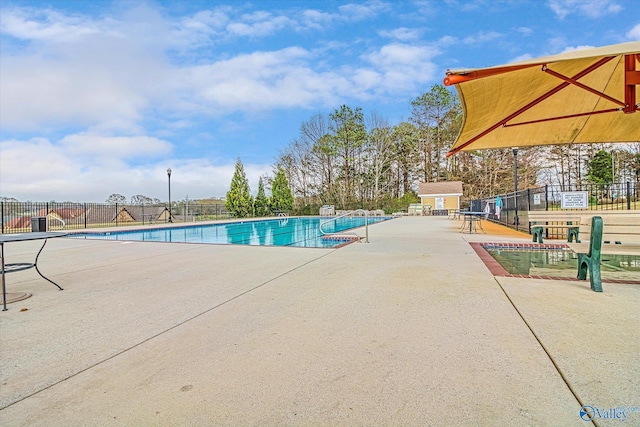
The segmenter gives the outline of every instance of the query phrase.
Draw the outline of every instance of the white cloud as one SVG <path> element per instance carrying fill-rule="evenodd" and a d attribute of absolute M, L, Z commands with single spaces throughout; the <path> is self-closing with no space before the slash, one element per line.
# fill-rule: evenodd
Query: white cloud
<path fill-rule="evenodd" d="M 338 15 L 324 12 L 316 10 L 306 10 L 302 12 L 301 22 L 305 27 L 313 29 L 322 29 L 328 25 L 337 18 Z"/>
<path fill-rule="evenodd" d="M 10 140 L 0 142 L 2 156 L 0 156 L 0 170 L 2 174 L 2 192 L 6 194 L 10 185 L 24 185 L 23 183 L 35 180 L 39 181 L 61 177 L 77 168 L 72 159 L 67 156 L 57 147 L 45 138 L 34 138 L 28 141 Z"/>
<path fill-rule="evenodd" d="M 191 16 L 184 17 L 178 20 L 172 31 L 172 44 L 186 50 L 201 46 L 210 44 L 215 38 L 223 36 L 230 19 L 228 15 L 228 8 L 221 8 L 214 10 L 210 10 L 200 11 Z"/>
<path fill-rule="evenodd" d="M 549 0 L 548 5 L 555 14 L 561 19 L 563 19 L 570 14 L 574 13 L 586 16 L 592 18 L 599 18 L 604 16 L 621 12 L 623 8 L 617 0 Z"/>
<path fill-rule="evenodd" d="M 511 59 L 512 60 L 507 61 L 507 63 L 512 63 L 524 61 L 534 58 L 533 57 L 531 54 L 528 53 L 524 53 L 526 54 L 522 54 L 516 57 Z"/>
<path fill-rule="evenodd" d="M 187 196 L 191 198 L 224 197 L 229 188 L 235 167 L 235 161 L 217 165 L 206 159 L 189 159 L 156 161 L 142 165 L 131 165 L 114 157 L 98 158 L 92 163 L 87 163 L 65 145 L 57 145 L 44 138 L 36 138 L 26 141 L 11 140 L 0 142 L 1 157 L 0 162 L 0 197 L 12 197 L 22 201 L 46 201 L 50 200 L 63 201 L 104 202 L 111 193 L 118 193 L 129 197 L 138 194 L 167 201 L 167 168 L 171 167 L 172 200 L 180 200 Z M 243 164 L 253 194 L 257 191 L 258 180 L 260 176 L 271 173 L 271 164 Z M 127 146 L 120 143 L 116 150 Z"/>
<path fill-rule="evenodd" d="M 628 39 L 635 41 L 640 40 L 640 24 L 636 24 L 632 29 L 628 31 L 625 35 Z"/>
<path fill-rule="evenodd" d="M 594 46 L 588 45 L 582 45 L 578 46 L 571 46 L 565 47 L 565 48 L 561 53 L 576 51 L 581 50 L 594 48 Z"/>
<path fill-rule="evenodd" d="M 465 12 L 473 12 L 483 8 L 487 8 L 486 2 L 483 0 L 467 1 L 469 0 L 445 0 L 444 3 L 451 8 L 457 11 Z"/>
<path fill-rule="evenodd" d="M 454 45 L 459 42 L 457 37 L 446 35 L 440 38 L 436 43 L 437 46 L 450 46 Z"/>
<path fill-rule="evenodd" d="M 65 36 L 60 40 L 56 30 L 42 28 L 40 32 L 56 34 L 48 39 L 32 43 L 28 50 L 6 52 L 0 62 L 0 85 L 2 89 L 0 108 L 3 113 L 0 119 L 3 128 L 9 130 L 28 130 L 43 125 L 51 127 L 64 126 L 92 126 L 99 122 L 120 129 L 133 130 L 142 117 L 142 110 L 147 107 L 162 86 L 158 84 L 163 78 L 163 71 L 166 67 L 162 53 L 155 47 L 151 36 L 137 37 L 144 30 L 125 23 L 112 21 L 96 25 L 87 19 L 81 27 L 93 25 L 90 31 L 75 32 L 73 37 Z M 3 12 L 3 18 L 27 20 L 24 10 Z M 51 28 L 57 27 L 58 23 L 46 21 Z"/>
<path fill-rule="evenodd" d="M 89 58 L 70 58 L 64 61 L 37 56 L 27 57 L 4 58 L 1 66 L 0 86 L 3 92 L 0 98 L 0 108 L 3 112 L 0 122 L 7 129 L 29 129 L 44 124 L 52 125 L 56 124 L 91 125 L 97 122 L 111 122 L 118 127 L 131 128 L 141 118 L 140 110 L 147 105 L 150 89 L 143 75 L 134 76 L 136 65 L 130 63 L 126 65 L 131 74 L 120 73 L 118 69 L 111 67 L 104 68 Z M 131 60 L 144 69 L 144 59 L 131 57 Z"/>
<path fill-rule="evenodd" d="M 552 37 L 548 39 L 546 45 L 547 51 L 548 52 L 542 55 L 547 55 L 556 54 L 562 52 L 567 47 L 568 43 L 564 37 L 560 36 L 555 36 L 557 37 Z"/>
<path fill-rule="evenodd" d="M 88 22 L 85 17 L 64 15 L 55 11 L 47 9 L 39 10 L 16 8 L 8 8 L 3 11 L 3 17 L 0 23 L 0 32 L 16 38 L 26 40 L 33 40 L 48 41 L 52 40 L 67 41 L 95 33 L 99 31 L 94 27 L 94 23 Z"/>
<path fill-rule="evenodd" d="M 227 28 L 230 34 L 249 37 L 260 37 L 273 34 L 282 29 L 293 25 L 293 21 L 289 18 L 284 16 L 274 16 L 269 13 L 259 11 L 252 14 L 244 15 L 239 22 L 232 22 L 228 24 Z"/>
<path fill-rule="evenodd" d="M 188 82 L 183 88 L 189 95 L 190 99 L 205 108 L 207 104 L 218 111 L 241 110 L 258 110 L 270 108 L 284 108 L 309 105 L 312 101 L 325 98 L 333 93 L 332 82 L 337 76 L 331 72 L 321 73 L 313 70 L 309 62 L 312 58 L 309 52 L 302 48 L 292 47 L 278 51 L 262 52 L 239 55 L 233 58 L 206 65 L 186 68 L 178 72 L 177 80 Z M 318 87 L 318 82 L 324 78 L 326 82 Z"/>
<path fill-rule="evenodd" d="M 489 42 L 497 39 L 502 37 L 502 34 L 494 31 L 490 31 L 486 32 L 483 31 L 473 35 L 464 38 L 462 43 L 469 44 L 479 44 Z"/>
<path fill-rule="evenodd" d="M 354 97 L 360 99 L 368 99 L 375 95 L 397 94 L 399 90 L 411 91 L 417 83 L 426 81 L 434 76 L 435 67 L 431 59 L 439 52 L 431 47 L 396 43 L 391 43 L 374 52 L 360 57 L 370 65 L 337 67 L 322 71 L 315 66 L 319 52 L 310 52 L 297 46 L 276 51 L 250 53 L 206 65 L 186 68 L 175 72 L 174 82 L 187 82 L 175 92 L 186 93 L 182 103 L 192 102 L 192 108 L 201 111 L 209 109 L 212 114 L 239 110 L 248 111 L 327 105 L 334 105 L 344 97 Z"/>
<path fill-rule="evenodd" d="M 389 5 L 380 1 L 369 1 L 362 3 L 351 3 L 344 5 L 338 7 L 339 11 L 344 19 L 356 21 L 371 18 L 388 9 Z"/>
<path fill-rule="evenodd" d="M 533 30 L 531 28 L 527 27 L 519 27 L 515 29 L 517 32 L 525 36 L 529 36 L 529 35 L 533 34 Z"/>
<path fill-rule="evenodd" d="M 388 31 L 379 31 L 380 36 L 385 37 L 392 38 L 396 39 L 400 41 L 407 41 L 419 39 L 424 30 L 418 29 L 414 29 L 403 27 L 401 27 L 396 29 Z"/>
<path fill-rule="evenodd" d="M 377 51 L 364 57 L 370 62 L 381 75 L 381 80 L 379 91 L 392 93 L 391 92 L 399 90 L 409 90 L 414 88 L 416 84 L 431 80 L 435 77 L 436 67 L 433 61 L 433 57 L 439 53 L 437 49 L 427 46 L 422 46 L 394 43 L 383 46 Z"/>
<path fill-rule="evenodd" d="M 60 144 L 64 151 L 70 155 L 76 156 L 80 156 L 91 159 L 117 158 L 128 159 L 133 159 L 142 157 L 147 158 L 155 158 L 171 154 L 172 146 L 169 142 L 146 136 L 108 136 L 86 133 L 68 135 L 61 139 Z"/>
<path fill-rule="evenodd" d="M 36 14 L 27 9 L 16 9 L 5 13 L 9 20 L 35 26 L 46 42 L 32 45 L 27 53 L 8 53 L 0 63 L 0 83 L 2 87 L 0 124 L 10 131 L 32 130 L 46 125 L 51 130 L 72 127 L 75 132 L 90 128 L 100 134 L 139 134 L 144 132 L 143 122 L 152 110 L 170 114 L 171 120 L 181 121 L 190 115 L 205 116 L 270 109 L 331 105 L 349 96 L 364 100 L 389 90 L 410 88 L 430 75 L 432 53 L 425 48 L 401 44 L 385 46 L 367 58 L 368 66 L 326 66 L 326 52 L 311 51 L 295 46 L 273 51 L 259 51 L 178 66 L 167 61 L 168 52 L 175 46 L 196 48 L 230 28 L 237 34 L 252 36 L 270 33 L 294 24 L 286 18 L 262 12 L 244 15 L 233 21 L 228 8 L 200 12 L 187 19 L 177 19 L 175 27 L 165 22 L 159 13 L 143 5 L 129 10 L 118 19 L 110 18 L 98 21 L 79 16 L 68 18 L 49 12 L 55 19 L 40 20 Z M 340 10 L 352 19 L 383 10 L 387 6 L 379 2 L 347 5 Z M 61 25 L 72 20 L 75 36 L 61 42 L 54 37 L 46 38 L 46 34 L 62 35 L 72 24 Z M 398 29 L 392 35 L 401 40 L 415 37 L 414 30 Z M 10 24 L 12 34 L 30 34 L 27 30 L 18 31 L 19 24 Z M 317 22 L 331 17 L 306 11 L 307 16 L 314 16 Z M 168 120 L 163 126 L 172 127 Z"/>

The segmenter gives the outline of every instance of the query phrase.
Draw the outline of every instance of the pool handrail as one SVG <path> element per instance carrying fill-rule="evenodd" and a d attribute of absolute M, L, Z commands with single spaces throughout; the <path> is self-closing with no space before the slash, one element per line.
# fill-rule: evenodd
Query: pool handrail
<path fill-rule="evenodd" d="M 322 235 L 341 234 L 352 234 L 358 237 L 358 241 L 360 242 L 360 237 L 357 233 L 353 231 L 349 232 L 325 232 L 322 227 L 326 224 L 332 221 L 345 217 L 352 215 L 358 212 L 364 213 L 365 219 L 365 242 L 369 244 L 368 233 L 368 211 L 364 209 L 358 209 L 350 211 L 345 213 L 324 221 L 320 223 L 319 229 Z"/>
<path fill-rule="evenodd" d="M 48 218 L 56 220 L 62 223 L 62 225 L 61 229 L 64 229 L 66 225 L 66 222 L 62 219 L 56 216 L 49 214 L 47 216 Z"/>

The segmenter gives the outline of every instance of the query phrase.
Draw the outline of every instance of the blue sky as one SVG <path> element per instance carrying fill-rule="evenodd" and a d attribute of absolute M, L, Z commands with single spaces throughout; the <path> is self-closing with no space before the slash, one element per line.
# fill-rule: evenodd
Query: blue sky
<path fill-rule="evenodd" d="M 0 196 L 35 201 L 103 201 L 112 193 L 167 199 L 167 167 L 172 168 L 172 199 L 222 197 L 227 193 L 237 157 L 241 158 L 254 193 L 260 175 L 271 172 L 277 153 L 298 136 L 300 124 L 318 113 L 328 114 L 343 104 L 385 117 L 392 125 L 409 118 L 412 100 L 442 81 L 447 69 L 490 66 L 577 49 L 640 40 L 640 2 L 635 0 L 337 1 L 106 1 L 3 1 L 0 13 Z"/>

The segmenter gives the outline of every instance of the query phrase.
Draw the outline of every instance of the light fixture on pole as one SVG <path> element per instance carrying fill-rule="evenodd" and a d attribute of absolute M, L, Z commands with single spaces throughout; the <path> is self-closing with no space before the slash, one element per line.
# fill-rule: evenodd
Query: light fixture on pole
<path fill-rule="evenodd" d="M 517 157 L 518 151 L 518 147 L 513 147 L 514 163 L 514 199 L 515 211 L 514 224 L 517 228 L 519 224 L 518 211 L 517 197 L 518 187 L 518 173 L 517 169 L 518 167 Z"/>
<path fill-rule="evenodd" d="M 168 181 L 168 188 L 169 208 L 169 217 L 168 222 L 171 223 L 172 223 L 171 203 L 171 175 L 172 171 L 171 168 L 169 168 L 167 169 Z"/>

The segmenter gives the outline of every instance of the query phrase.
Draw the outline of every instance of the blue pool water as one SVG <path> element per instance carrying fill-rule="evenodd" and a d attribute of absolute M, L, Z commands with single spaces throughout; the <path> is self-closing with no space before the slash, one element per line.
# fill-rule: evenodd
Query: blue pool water
<path fill-rule="evenodd" d="M 328 217 L 305 217 L 301 218 L 283 218 L 267 220 L 248 221 L 202 225 L 192 225 L 180 227 L 150 229 L 110 232 L 72 234 L 72 238 L 117 240 L 130 241 L 177 242 L 186 243 L 233 244 L 271 246 L 287 246 L 331 248 L 345 243 L 351 240 L 323 237 L 320 231 L 320 224 L 328 220 Z M 326 223 L 322 229 L 327 233 L 334 233 L 365 226 L 365 217 L 345 217 Z M 390 219 L 392 217 L 369 217 L 367 222 L 371 224 Z M 364 232 L 359 234 L 363 236 Z"/>

